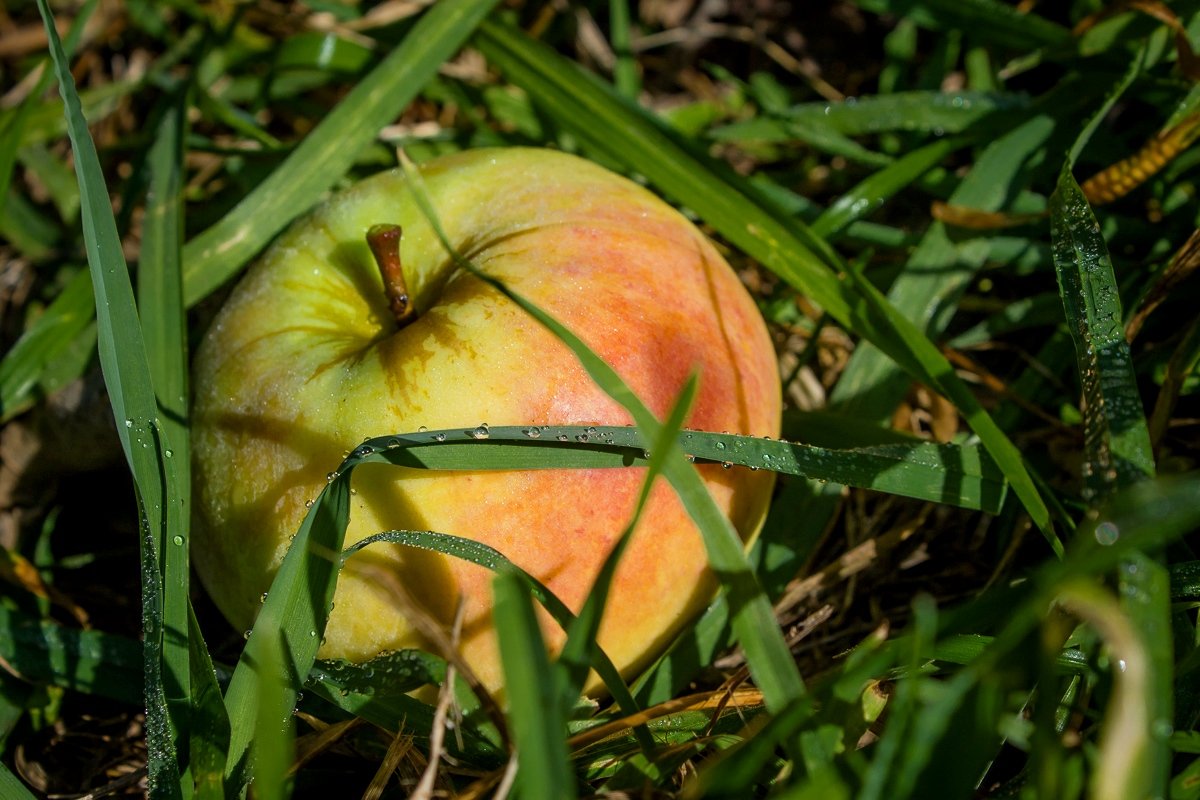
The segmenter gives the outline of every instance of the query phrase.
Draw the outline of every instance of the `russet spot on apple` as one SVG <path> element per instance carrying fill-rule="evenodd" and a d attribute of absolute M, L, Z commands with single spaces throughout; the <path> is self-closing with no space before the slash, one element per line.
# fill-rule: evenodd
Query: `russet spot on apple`
<path fill-rule="evenodd" d="M 346 451 L 368 436 L 481 425 L 625 425 L 629 416 L 591 381 L 568 348 L 514 304 L 452 263 L 396 170 L 365 179 L 293 225 L 247 273 L 209 329 L 194 367 L 195 536 L 192 555 L 201 579 L 220 609 L 238 629 L 248 628 L 306 510 Z M 778 437 L 782 397 L 773 347 L 755 305 L 721 255 L 686 218 L 641 186 L 576 157 L 545 149 L 473 150 L 425 163 L 421 172 L 444 229 L 459 252 L 564 323 L 613 367 L 657 416 L 664 417 L 691 371 L 700 372 L 699 391 L 686 424 L 691 428 Z M 633 510 L 644 469 L 434 472 L 371 464 L 357 470 L 346 544 L 389 529 L 435 530 L 485 542 L 537 577 L 576 611 Z M 460 594 L 466 606 L 460 650 L 488 689 L 502 692 L 503 678 L 491 622 L 491 572 L 459 559 L 375 544 L 354 558 L 371 568 L 342 573 L 320 657 L 363 661 L 385 650 L 427 646 L 397 607 L 395 581 L 433 616 L 449 625 Z M 625 674 L 645 664 L 708 602 L 715 587 L 698 533 L 668 485 L 660 479 L 616 575 L 598 640 Z M 755 535 L 766 513 L 774 473 L 697 465 L 710 492 L 744 538 Z M 371 250 L 366 233 L 381 223 L 403 231 L 393 244 L 374 235 L 374 248 L 398 247 L 399 282 Z M 546 618 L 543 628 L 552 647 L 561 646 L 562 632 Z"/>

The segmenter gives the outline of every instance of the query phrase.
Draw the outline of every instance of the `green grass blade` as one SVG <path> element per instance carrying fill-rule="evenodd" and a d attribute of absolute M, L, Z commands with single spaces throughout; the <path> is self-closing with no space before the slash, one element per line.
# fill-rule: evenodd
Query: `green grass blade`
<path fill-rule="evenodd" d="M 191 737 L 189 745 L 189 769 L 194 785 L 193 800 L 221 800 L 224 796 L 224 767 L 230 739 L 230 722 L 211 659 L 194 613 L 189 605 L 189 628 L 191 691 Z"/>
<path fill-rule="evenodd" d="M 847 136 L 875 135 L 894 131 L 941 135 L 960 133 L 984 120 L 993 121 L 994 115 L 1020 112 L 1029 106 L 1029 97 L 1018 93 L 973 92 L 911 91 L 854 98 L 850 101 L 809 103 L 792 106 L 781 118 L 761 117 L 720 127 L 713 131 L 713 137 L 719 141 L 733 140 L 786 141 L 796 138 L 794 125 L 818 127 Z"/>
<path fill-rule="evenodd" d="M 349 169 L 362 150 L 375 141 L 379 129 L 394 120 L 449 57 L 454 54 L 497 0 L 443 0 L 427 11 L 401 44 L 355 86 L 348 96 L 293 150 L 290 156 L 219 222 L 187 243 L 184 249 L 184 297 L 189 307 L 227 280 L 294 218 L 312 206 Z"/>
<path fill-rule="evenodd" d="M 186 106 L 184 93 L 167 99 L 149 155 L 150 180 L 137 281 L 138 306 L 149 371 L 156 399 L 158 425 L 169 447 L 162 453 L 175 469 L 174 498 L 164 506 L 164 521 L 173 546 L 161 547 L 163 621 L 167 634 L 163 640 L 163 658 L 166 672 L 176 678 L 168 688 L 167 701 L 174 719 L 187 719 L 192 713 L 190 680 L 192 672 L 192 649 L 204 649 L 204 642 L 191 642 L 189 573 L 190 475 L 190 440 L 188 422 L 188 391 L 187 320 L 182 301 L 181 261 L 182 231 L 181 177 Z"/>
<path fill-rule="evenodd" d="M 1085 409 L 1084 432 L 1083 499 L 1093 505 L 1121 488 L 1154 476 L 1155 466 L 1149 431 L 1135 379 L 1129 346 L 1125 336 L 1118 284 L 1099 225 L 1072 174 L 1070 158 L 1060 173 L 1058 185 L 1051 199 L 1051 227 L 1054 261 L 1068 328 L 1073 338 Z M 1165 792 L 1171 754 L 1159 730 L 1172 722 L 1174 701 L 1171 678 L 1174 666 L 1169 585 L 1166 568 L 1145 553 L 1134 553 L 1118 572 L 1122 608 L 1148 643 L 1146 665 L 1151 693 L 1146 699 L 1145 730 L 1124 732 L 1126 737 L 1144 745 L 1147 769 L 1127 777 L 1146 782 L 1140 787 L 1153 796 Z"/>
<path fill-rule="evenodd" d="M 24 783 L 19 780 L 6 765 L 0 764 L 0 795 L 10 800 L 35 800 L 35 796 L 31 793 Z"/>
<path fill-rule="evenodd" d="M 48 57 L 42 64 L 42 72 L 32 90 L 4 125 L 0 125 L 0 198 L 7 197 L 15 166 L 32 110 L 54 79 L 53 63 Z M 63 49 L 68 58 L 73 55 L 83 31 L 97 4 L 97 0 L 88 0 L 79 10 L 63 43 Z"/>
<path fill-rule="evenodd" d="M 122 447 L 132 470 L 142 519 L 143 622 L 145 627 L 147 727 L 150 791 L 166 797 L 181 796 L 175 737 L 186 731 L 186 720 L 172 716 L 166 698 L 187 695 L 188 674 L 167 673 L 161 660 L 166 637 L 187 637 L 187 630 L 165 629 L 162 605 L 162 548 L 169 546 L 182 547 L 183 543 L 167 544 L 169 506 L 178 502 L 177 484 L 168 443 L 160 425 L 156 400 L 130 281 L 98 157 L 76 94 L 73 79 L 46 0 L 37 1 L 46 29 L 64 104 L 83 205 L 82 222 L 95 295 L 100 360 Z"/>
<path fill-rule="evenodd" d="M 677 443 L 664 463 L 664 473 L 700 531 L 708 555 L 709 565 L 728 593 L 734 610 L 732 625 L 746 653 L 750 669 L 770 708 L 781 708 L 804 694 L 804 685 L 776 621 L 771 607 L 746 559 L 738 534 L 712 498 L 698 474 L 685 459 Z M 405 159 L 404 164 L 414 198 L 426 216 L 446 251 L 460 267 L 494 288 L 529 314 L 571 349 L 594 382 L 630 414 L 646 441 L 657 441 L 662 425 L 609 364 L 597 356 L 579 337 L 545 312 L 495 279 L 482 272 L 454 249 L 442 228 L 417 170 Z"/>
<path fill-rule="evenodd" d="M 260 681 L 258 686 L 251 767 L 254 797 L 260 800 L 285 800 L 290 794 L 287 788 L 287 775 L 292 759 L 294 733 L 292 712 L 295 701 L 295 679 L 285 667 L 286 645 L 280 631 L 267 629 L 257 631 L 266 643 L 258 651 L 263 660 L 259 663 Z"/>
<path fill-rule="evenodd" d="M 494 610 L 493 615 L 499 641 L 507 695 L 509 724 L 515 739 L 518 764 L 517 780 L 523 796 L 531 798 L 563 798 L 567 800 L 576 796 L 576 782 L 571 770 L 566 743 L 566 719 L 559 682 L 552 670 L 527 586 L 518 576 L 502 571 L 493 581 Z"/>
<path fill-rule="evenodd" d="M 258 714 L 258 697 L 265 681 L 276 680 L 266 674 L 266 649 L 276 646 L 281 639 L 289 649 L 281 665 L 287 676 L 277 684 L 289 710 L 294 707 L 301 679 L 311 670 L 325 628 L 336 582 L 338 559 L 349 518 L 350 470 L 344 468 L 317 498 L 297 533 L 273 581 L 245 648 L 236 666 L 225 696 L 230 722 L 230 746 L 225 771 L 227 793 L 239 793 L 249 775 L 251 746 Z"/>
<path fill-rule="evenodd" d="M 614 82 L 618 92 L 635 101 L 640 92 L 641 86 L 637 63 L 631 51 L 630 12 L 628 0 L 612 0 L 609 5 L 609 25 L 611 33 L 611 44 L 616 60 L 613 70 Z"/>
<path fill-rule="evenodd" d="M 383 532 L 366 537 L 347 548 L 342 557 L 343 562 L 365 547 L 382 542 L 419 548 L 468 561 L 497 573 L 511 573 L 525 581 L 530 592 L 563 630 L 569 632 L 576 623 L 577 617 L 567 606 L 542 583 L 513 563 L 503 554 L 488 546 L 470 539 L 432 531 L 397 531 Z M 597 672 L 620 707 L 631 710 L 638 708 L 613 663 L 601 649 L 595 648 L 588 652 L 590 667 Z M 372 460 L 369 455 L 354 457 L 354 464 L 368 463 Z M 359 453 L 370 447 L 369 443 L 360 448 Z"/>
<path fill-rule="evenodd" d="M 0 422 L 8 420 L 31 404 L 40 380 L 47 366 L 59 359 L 62 355 L 90 325 L 95 314 L 90 270 L 82 269 L 74 275 L 56 298 L 22 336 L 0 362 Z"/>
<path fill-rule="evenodd" d="M 1084 496 L 1086 500 L 1102 497 L 1117 487 L 1154 475 L 1154 462 L 1146 421 L 1133 372 L 1132 361 L 1124 333 L 1119 293 L 1110 257 L 1095 218 L 1066 164 L 1050 202 L 1054 260 L 1069 329 L 1074 339 L 1087 413 L 1085 418 L 1087 467 L 1084 472 Z"/>
<path fill-rule="evenodd" d="M 546 48 L 505 26 L 485 21 L 475 39 L 487 57 L 544 106 L 565 127 L 593 148 L 647 176 L 652 182 L 694 210 L 725 237 L 807 295 L 834 318 L 883 349 L 913 375 L 947 396 L 958 408 L 992 454 L 1037 525 L 1056 547 L 1060 548 L 1050 526 L 1049 513 L 1015 446 L 996 426 L 941 353 L 914 325 L 895 311 L 872 285 L 846 269 L 847 281 L 838 280 L 831 268 L 841 263 L 828 246 L 799 223 L 776 215 L 749 183 L 679 143 L 639 109 L 621 100 L 611 89 Z"/>
<path fill-rule="evenodd" d="M 838 449 L 722 433 L 684 431 L 673 439 L 692 459 L 777 472 L 994 513 L 1001 507 L 1007 488 L 1003 475 L 987 453 L 977 446 L 940 445 L 914 439 L 858 448 Z M 374 437 L 363 444 L 373 452 L 371 460 L 420 469 L 477 470 L 619 468 L 649 464 L 643 453 L 652 447 L 637 429 L 619 426 L 495 426 L 485 440 L 477 440 L 470 429 L 449 429 Z"/>
<path fill-rule="evenodd" d="M 655 481 L 660 475 L 672 441 L 678 437 L 694 400 L 698 384 L 697 377 L 693 374 L 682 389 L 659 433 L 659 438 L 650 445 L 651 457 L 632 517 L 605 560 L 588 594 L 580 613 L 567 629 L 567 638 L 557 663 L 565 672 L 566 703 L 572 703 L 581 691 L 593 658 L 591 653 L 598 648 L 594 639 L 598 633 L 609 591 L 620 559 L 631 538 L 644 509 Z M 653 755 L 653 743 L 646 735 L 641 742 L 647 758 Z M 621 703 L 625 715 L 637 712 L 637 706 Z"/>
<path fill-rule="evenodd" d="M 48 621 L 31 618 L 15 610 L 0 607 L 0 657 L 26 680 L 67 688 L 86 694 L 95 694 L 137 706 L 143 704 L 143 657 L 141 644 L 130 639 L 98 631 L 73 629 Z"/>
<path fill-rule="evenodd" d="M 871 176 L 840 197 L 810 226 L 815 235 L 825 238 L 834 238 L 855 222 L 866 217 L 896 193 L 910 185 L 956 150 L 965 145 L 961 139 L 948 138 L 939 140 L 911 152 Z"/>
<path fill-rule="evenodd" d="M 1024 51 L 1033 46 L 1065 46 L 1071 43 L 1071 34 L 1069 30 L 1036 14 L 1022 11 L 1011 5 L 995 0 L 921 0 L 898 2 L 894 0 L 855 0 L 855 4 L 865 10 L 877 13 L 897 13 L 919 25 L 934 30 L 968 30 L 982 41 L 1003 45 Z"/>

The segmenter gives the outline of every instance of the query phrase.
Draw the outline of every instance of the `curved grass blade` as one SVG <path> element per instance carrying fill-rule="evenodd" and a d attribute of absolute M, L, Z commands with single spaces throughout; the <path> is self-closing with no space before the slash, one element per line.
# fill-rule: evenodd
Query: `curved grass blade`
<path fill-rule="evenodd" d="M 391 732 L 403 731 L 419 740 L 428 740 L 434 723 L 435 709 L 427 704 L 405 694 L 388 692 L 362 691 L 344 682 L 326 669 L 327 662 L 317 662 L 304 686 L 335 707 Z M 447 745 L 452 753 L 461 755 L 475 765 L 497 766 L 503 763 L 504 753 L 493 743 L 484 738 L 465 723 L 457 731 L 462 734 L 462 749 L 458 750 L 456 737 L 449 737 Z"/>
<path fill-rule="evenodd" d="M 835 318 L 885 351 L 910 373 L 946 396 L 955 404 L 988 449 L 1043 534 L 1059 549 L 1048 511 L 1017 450 L 957 376 L 946 358 L 913 324 L 898 313 L 871 284 L 844 266 L 829 246 L 801 224 L 779 213 L 751 184 L 678 141 L 638 108 L 624 101 L 607 86 L 552 51 L 505 26 L 485 20 L 475 38 L 487 58 L 544 106 L 555 119 L 589 146 L 643 174 L 669 194 L 684 202 L 729 240 L 803 292 Z M 833 270 L 843 272 L 848 279 L 839 281 Z"/>
<path fill-rule="evenodd" d="M 184 298 L 190 307 L 228 279 L 296 216 L 312 206 L 349 169 L 362 149 L 374 141 L 380 128 L 391 122 L 464 42 L 481 19 L 491 10 L 497 0 L 444 0 L 427 10 L 401 44 L 364 78 L 351 91 L 262 183 L 216 224 L 187 243 L 184 249 Z"/>
<path fill-rule="evenodd" d="M 133 474 L 142 526 L 143 623 L 145 631 L 147 727 L 150 791 L 170 798 L 182 795 L 176 737 L 187 735 L 186 707 L 168 704 L 170 698 L 187 697 L 190 674 L 169 669 L 177 664 L 163 662 L 164 651 L 181 643 L 186 654 L 188 628 L 174 629 L 164 624 L 162 588 L 163 552 L 171 532 L 167 526 L 180 496 L 170 446 L 160 425 L 154 389 L 129 277 L 104 178 L 47 0 L 38 0 L 63 99 L 83 205 L 82 222 L 96 302 L 100 361 L 122 447 Z M 182 537 L 171 545 L 181 549 L 185 543 Z"/>
<path fill-rule="evenodd" d="M 501 571 L 493 580 L 494 616 L 508 699 L 508 715 L 516 746 L 515 757 L 518 761 L 517 781 L 523 796 L 572 799 L 576 796 L 576 781 L 571 771 L 566 742 L 566 721 L 560 677 L 553 671 L 535 614 L 527 583 L 511 572 Z"/>
<path fill-rule="evenodd" d="M 282 638 L 289 648 L 280 665 L 288 677 L 297 676 L 293 683 L 286 679 L 278 684 L 287 708 L 294 708 L 300 683 L 312 668 L 332 603 L 339 559 L 349 518 L 350 478 L 353 465 L 345 465 L 317 497 L 293 540 L 275 577 L 226 691 L 225 702 L 230 721 L 230 746 L 225 768 L 226 792 L 229 797 L 240 792 L 249 774 L 251 743 L 254 737 L 258 697 L 265 681 L 274 680 L 265 673 L 271 656 L 265 654 L 265 648 L 272 647 Z"/>
<path fill-rule="evenodd" d="M 577 616 L 542 583 L 510 561 L 502 553 L 488 546 L 470 539 L 431 531 L 387 531 L 364 538 L 347 548 L 342 555 L 343 562 L 370 544 L 383 542 L 415 547 L 465 560 L 498 573 L 510 573 L 525 581 L 530 592 L 564 631 L 570 632 L 576 624 Z M 587 663 L 600 676 L 619 707 L 627 714 L 637 713 L 638 707 L 615 666 L 602 650 L 597 647 L 589 650 Z M 369 463 L 369 456 L 360 458 L 356 463 Z"/>
<path fill-rule="evenodd" d="M 757 684 L 763 692 L 768 708 L 779 708 L 804 695 L 804 685 L 776 621 L 771 607 L 746 559 L 738 534 L 716 504 L 695 470 L 687 462 L 676 443 L 664 463 L 663 471 L 701 533 L 713 572 L 728 592 L 733 610 L 732 625 L 738 636 Z M 459 254 L 449 241 L 430 202 L 419 173 L 407 159 L 402 159 L 413 195 L 449 256 L 462 268 L 494 288 L 529 314 L 571 349 L 594 382 L 629 413 L 646 440 L 658 440 L 661 424 L 610 365 L 597 356 L 579 337 L 541 309 L 485 273 Z"/>

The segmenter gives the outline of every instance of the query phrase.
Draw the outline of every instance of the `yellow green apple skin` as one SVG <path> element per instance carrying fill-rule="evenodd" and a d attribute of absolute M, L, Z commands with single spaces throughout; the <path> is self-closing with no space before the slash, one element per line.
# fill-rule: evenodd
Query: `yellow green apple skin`
<path fill-rule="evenodd" d="M 625 411 L 596 387 L 570 351 L 517 306 L 451 263 L 397 170 L 372 177 L 333 198 L 282 236 L 236 287 L 199 347 L 194 370 L 195 566 L 216 604 L 238 629 L 248 628 L 306 510 L 346 452 L 369 436 L 492 425 L 624 425 L 631 421 Z M 778 436 L 781 396 L 772 343 L 752 301 L 718 251 L 681 215 L 643 188 L 582 159 L 544 149 L 476 150 L 434 160 L 421 168 L 428 194 L 453 245 L 474 263 L 566 324 L 612 366 L 659 418 L 665 416 L 690 373 L 699 371 L 699 390 L 686 425 L 698 429 Z M 436 472 L 367 464 L 356 471 L 346 544 L 391 529 L 432 530 L 472 538 L 495 548 L 543 582 L 575 611 L 582 606 L 599 568 L 632 514 L 645 469 Z M 491 618 L 491 574 L 479 566 L 448 557 L 377 543 L 350 560 L 339 581 L 320 657 L 363 661 L 389 649 L 429 646 L 406 620 L 397 598 L 397 584 L 436 618 L 449 624 L 461 595 L 465 611 L 460 652 L 487 688 L 502 692 L 503 679 Z M 660 479 L 615 577 L 599 639 L 609 656 L 625 673 L 647 663 L 708 600 L 714 588 L 701 538 L 669 486 Z M 744 539 L 756 534 L 767 509 L 773 474 L 713 464 L 698 466 L 707 487 Z M 398 329 L 365 236 L 374 224 L 401 225 L 400 256 L 418 318 Z M 551 648 L 561 646 L 562 632 L 542 619 Z"/>

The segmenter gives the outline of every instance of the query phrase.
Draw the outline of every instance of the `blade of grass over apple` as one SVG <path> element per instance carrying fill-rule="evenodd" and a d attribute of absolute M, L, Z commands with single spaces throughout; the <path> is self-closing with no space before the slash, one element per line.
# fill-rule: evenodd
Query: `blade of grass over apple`
<path fill-rule="evenodd" d="M 702 534 L 712 571 L 728 592 L 733 611 L 732 625 L 746 653 L 750 668 L 769 708 L 778 709 L 804 694 L 804 685 L 779 628 L 768 600 L 762 591 L 745 556 L 740 539 L 705 487 L 698 474 L 688 463 L 676 443 L 664 464 L 663 471 Z M 656 441 L 662 425 L 611 367 L 594 353 L 579 337 L 538 307 L 481 271 L 458 252 L 446 237 L 417 170 L 401 153 L 401 158 L 413 196 L 448 254 L 457 265 L 494 288 L 523 309 L 570 348 L 594 382 L 631 415 L 646 441 Z"/>
<path fill-rule="evenodd" d="M 498 638 L 508 701 L 508 717 L 515 741 L 514 757 L 518 761 L 517 781 L 523 797 L 572 799 L 577 795 L 575 778 L 572 772 L 566 744 L 566 719 L 560 675 L 552 669 L 538 623 L 527 583 L 511 572 L 501 571 L 493 580 L 493 616 Z"/>
<path fill-rule="evenodd" d="M 1001 508 L 1007 489 L 1004 477 L 986 452 L 975 445 L 941 445 L 918 440 L 847 449 L 836 449 L 740 435 L 688 430 L 672 438 L 692 460 L 771 471 L 994 513 Z M 654 450 L 637 429 L 618 426 L 490 426 L 487 439 L 477 439 L 471 429 L 450 429 L 375 437 L 364 442 L 361 451 L 374 451 L 370 460 L 423 469 L 461 470 L 561 469 L 566 468 L 619 468 L 650 463 L 643 452 Z"/>
<path fill-rule="evenodd" d="M 498 0 L 444 0 L 430 7 L 401 43 L 350 92 L 263 182 L 219 222 L 190 241 L 184 248 L 184 295 L 187 305 L 193 305 L 232 276 L 296 216 L 312 206 L 350 167 L 361 151 L 375 140 L 379 130 L 397 117 L 448 58 L 455 53 Z"/>
<path fill-rule="evenodd" d="M 605 560 L 576 619 L 567 627 L 567 639 L 556 663 L 562 669 L 565 692 L 564 703 L 573 702 L 580 694 L 598 646 L 596 640 L 612 581 L 621 557 L 641 517 L 655 481 L 661 473 L 665 459 L 671 451 L 670 444 L 680 435 L 683 424 L 693 404 L 698 386 L 697 376 L 693 373 L 683 387 L 660 431 L 657 439 L 651 444 L 649 464 L 638 497 L 632 517 Z M 640 725 L 637 731 L 646 757 L 653 758 L 654 745 L 647 732 Z M 636 713 L 638 708 L 629 697 L 628 703 L 622 701 L 621 708 L 626 715 Z"/>
<path fill-rule="evenodd" d="M 335 587 L 340 554 L 349 517 L 350 477 L 353 468 L 348 467 L 339 470 L 315 500 L 294 538 L 272 583 L 225 694 L 225 702 L 230 722 L 230 741 L 225 773 L 227 795 L 240 793 L 250 774 L 250 747 L 255 734 L 258 697 L 265 681 L 276 681 L 265 673 L 271 656 L 264 655 L 265 649 L 282 640 L 289 647 L 277 668 L 286 671 L 283 680 L 278 682 L 287 708 L 294 708 L 301 678 L 311 670 L 326 625 Z M 259 630 L 268 632 L 256 637 Z"/>
<path fill-rule="evenodd" d="M 955 404 L 992 455 L 1035 522 L 1057 551 L 1061 549 L 1051 525 L 1048 511 L 1022 460 L 1020 453 L 979 404 L 941 352 L 914 325 L 895 311 L 875 288 L 852 270 L 847 270 L 829 246 L 800 223 L 777 212 L 751 184 L 674 137 L 640 110 L 613 93 L 611 89 L 557 54 L 507 26 L 485 20 L 474 39 L 489 60 L 536 99 L 562 125 L 589 145 L 644 175 L 670 195 L 685 203 L 729 240 L 786 280 L 850 329 L 880 347 L 915 377 L 941 392 Z M 839 280 L 834 271 L 845 273 L 848 280 Z"/>
<path fill-rule="evenodd" d="M 141 546 L 148 755 L 148 776 L 151 792 L 166 797 L 181 797 L 178 738 L 187 736 L 186 704 L 169 704 L 170 699 L 189 697 L 190 673 L 172 670 L 178 664 L 164 662 L 165 648 L 180 646 L 186 654 L 188 630 L 166 627 L 163 606 L 163 548 L 183 546 L 170 541 L 168 522 L 180 510 L 171 508 L 180 498 L 173 459 L 166 455 L 172 448 L 160 424 L 155 393 L 131 285 L 103 175 L 47 0 L 39 0 L 38 7 L 44 22 L 63 100 L 83 205 L 82 220 L 97 313 L 99 356 L 124 455 L 132 470 L 141 520 Z"/>

